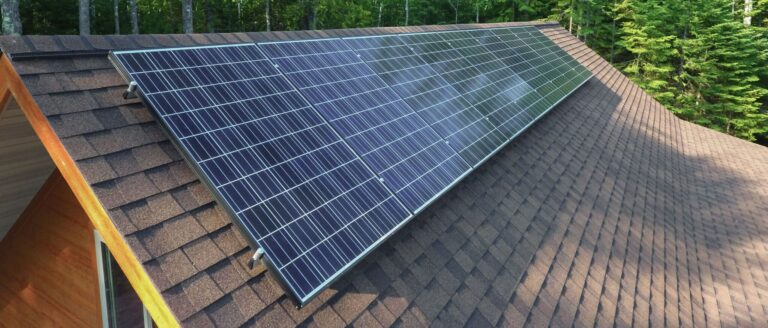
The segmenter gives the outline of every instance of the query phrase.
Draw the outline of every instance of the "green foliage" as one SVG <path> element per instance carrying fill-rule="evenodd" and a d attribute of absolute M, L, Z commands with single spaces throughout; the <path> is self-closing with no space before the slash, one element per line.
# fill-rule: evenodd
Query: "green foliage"
<path fill-rule="evenodd" d="M 759 100 L 768 94 L 768 89 L 760 85 L 760 75 L 765 74 L 768 63 L 768 42 L 763 34 L 752 28 L 745 27 L 742 23 L 730 21 L 705 28 L 701 33 L 700 42 L 695 43 L 691 48 L 693 58 L 689 68 L 692 72 L 691 79 L 696 85 L 702 101 L 693 120 L 710 127 L 749 140 L 754 140 L 756 135 L 768 132 L 768 114 L 761 112 Z"/>
<path fill-rule="evenodd" d="M 768 0 L 753 0 L 752 11 L 747 14 L 743 0 L 414 0 L 408 0 L 408 25 L 519 21 L 546 19 L 559 21 L 564 27 L 628 75 L 643 88 L 680 117 L 745 139 L 768 138 L 768 57 Z M 265 1 L 271 4 L 270 21 L 272 30 L 322 29 L 405 25 L 407 0 L 194 0 L 194 31 L 202 32 L 264 31 L 267 26 Z M 78 0 L 22 0 L 20 7 L 23 29 L 26 34 L 76 34 L 78 30 Z M 181 33 L 181 0 L 137 0 L 140 33 Z M 120 29 L 124 33 L 130 31 L 129 4 L 127 0 L 91 0 L 91 30 L 93 34 L 115 34 L 114 5 L 117 1 Z M 751 16 L 751 26 L 747 27 L 742 23 L 745 16 Z"/>
<path fill-rule="evenodd" d="M 620 7 L 622 18 L 627 19 L 621 29 L 624 37 L 617 43 L 635 56 L 624 69 L 638 84 L 652 94 L 663 104 L 673 107 L 674 103 L 676 87 L 675 81 L 676 67 L 680 53 L 675 45 L 678 39 L 676 19 L 677 13 L 653 0 L 644 0 L 636 1 L 624 0 Z"/>
<path fill-rule="evenodd" d="M 25 1 L 20 1 L 19 9 L 21 17 L 23 29 L 25 34 L 78 34 L 78 4 L 77 0 L 58 1 L 40 0 L 27 0 Z"/>
<path fill-rule="evenodd" d="M 768 132 L 768 119 L 762 102 L 768 93 L 765 82 L 768 47 L 763 28 L 743 26 L 741 15 L 732 12 L 733 1 L 727 0 L 693 0 L 669 2 L 661 2 L 653 0 L 624 0 L 618 8 L 622 22 L 620 46 L 631 54 L 631 58 L 622 68 L 631 78 L 668 108 L 681 117 L 729 134 L 749 140 L 755 140 L 756 136 Z"/>
<path fill-rule="evenodd" d="M 753 0 L 753 8 L 750 16 L 752 17 L 752 26 L 764 27 L 768 26 L 768 0 Z"/>

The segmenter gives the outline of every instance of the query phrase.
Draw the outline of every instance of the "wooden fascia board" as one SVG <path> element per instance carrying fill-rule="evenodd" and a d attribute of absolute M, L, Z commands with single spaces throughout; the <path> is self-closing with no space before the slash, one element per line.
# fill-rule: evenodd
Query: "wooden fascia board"
<path fill-rule="evenodd" d="M 9 84 L 8 79 L 3 76 L 5 75 L 0 74 L 0 118 L 2 118 L 2 115 L 9 102 L 11 97 L 11 93 L 8 86 Z M 5 58 L 5 56 L 0 53 L 0 57 Z"/>
<path fill-rule="evenodd" d="M 104 241 L 154 320 L 161 327 L 180 327 L 179 323 L 146 271 L 110 218 L 103 206 L 54 131 L 47 119 L 13 67 L 7 56 L 0 54 L 0 92 L 7 89 L 6 95 L 0 95 L 5 102 L 12 95 L 28 120 L 58 169 L 71 189 L 95 228 L 102 237 Z"/>

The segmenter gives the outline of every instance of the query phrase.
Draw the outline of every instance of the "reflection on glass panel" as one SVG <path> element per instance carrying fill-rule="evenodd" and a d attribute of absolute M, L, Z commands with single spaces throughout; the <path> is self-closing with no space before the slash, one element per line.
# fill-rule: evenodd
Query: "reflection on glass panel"
<path fill-rule="evenodd" d="M 102 269 L 104 280 L 103 290 L 105 297 L 106 304 L 101 305 L 106 307 L 106 316 L 107 323 L 104 327 L 117 328 L 133 328 L 156 327 L 156 325 L 149 317 L 141 301 L 119 266 L 110 253 L 105 244 L 101 243 L 101 251 Z"/>

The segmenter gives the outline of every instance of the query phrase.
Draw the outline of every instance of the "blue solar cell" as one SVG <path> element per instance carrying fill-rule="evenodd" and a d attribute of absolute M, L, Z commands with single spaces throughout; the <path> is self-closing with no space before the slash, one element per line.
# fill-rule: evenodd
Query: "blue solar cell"
<path fill-rule="evenodd" d="M 507 140 L 502 134 L 475 108 L 464 99 L 461 94 L 428 64 L 418 56 L 395 36 L 343 39 L 368 65 L 375 72 L 400 96 L 442 137 L 470 164 L 474 166 L 478 164 Z"/>
<path fill-rule="evenodd" d="M 293 42 L 265 43 L 259 44 L 271 60 L 329 122 L 394 193 L 411 211 L 416 212 L 458 180 L 470 167 L 438 134 L 340 39 Z"/>
<path fill-rule="evenodd" d="M 305 302 L 360 258 L 411 215 L 325 121 L 253 45 L 236 46 L 114 53 L 113 57 L 136 82 L 143 98 L 150 106 L 181 148 L 252 240 L 263 249 L 273 268 L 301 303 Z"/>

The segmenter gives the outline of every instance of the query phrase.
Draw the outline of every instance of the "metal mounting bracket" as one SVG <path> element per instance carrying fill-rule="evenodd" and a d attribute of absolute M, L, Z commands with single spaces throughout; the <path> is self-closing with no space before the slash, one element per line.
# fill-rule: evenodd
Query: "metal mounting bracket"
<path fill-rule="evenodd" d="M 123 93 L 123 98 L 126 99 L 133 99 L 137 97 L 135 93 L 136 89 L 138 85 L 135 81 L 131 81 L 128 86 L 128 87 Z"/>
<path fill-rule="evenodd" d="M 249 259 L 248 264 L 249 270 L 253 270 L 259 262 L 263 260 L 263 258 L 264 252 L 262 248 L 258 248 L 254 253 L 254 254 L 251 259 Z"/>

